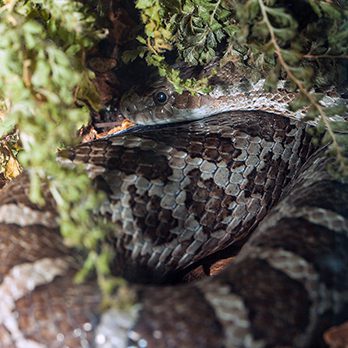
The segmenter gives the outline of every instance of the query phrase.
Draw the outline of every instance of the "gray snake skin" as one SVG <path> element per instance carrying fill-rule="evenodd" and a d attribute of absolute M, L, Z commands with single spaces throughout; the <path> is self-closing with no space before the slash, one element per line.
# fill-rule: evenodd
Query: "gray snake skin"
<path fill-rule="evenodd" d="M 25 174 L 7 185 L 0 193 L 0 344 L 1 348 L 102 347 L 215 348 L 321 347 L 323 330 L 348 319 L 348 209 L 348 181 L 333 177 L 327 170 L 327 165 L 333 161 L 324 149 L 312 145 L 304 123 L 279 115 L 258 111 L 235 111 L 186 123 L 121 135 L 83 144 L 72 150 L 62 162 L 69 164 L 82 162 L 98 187 L 106 192 L 108 197 L 99 213 L 113 222 L 115 229 L 110 241 L 116 249 L 115 271 L 131 281 L 160 283 L 205 257 L 241 241 L 246 243 L 231 265 L 218 276 L 195 283 L 173 286 L 129 285 L 134 297 L 134 305 L 126 309 L 100 310 L 101 297 L 93 278 L 80 285 L 74 284 L 73 277 L 81 261 L 78 255 L 63 244 L 55 218 L 54 201 L 47 192 L 47 205 L 40 209 L 28 200 L 29 182 Z"/>

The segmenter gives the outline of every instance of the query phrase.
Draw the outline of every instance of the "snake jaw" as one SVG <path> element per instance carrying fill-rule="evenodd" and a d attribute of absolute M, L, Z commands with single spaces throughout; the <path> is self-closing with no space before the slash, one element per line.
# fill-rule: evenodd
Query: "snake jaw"
<path fill-rule="evenodd" d="M 123 116 L 132 122 L 138 125 L 152 125 L 171 122 L 170 118 L 173 112 L 172 107 L 175 103 L 175 99 L 177 95 L 172 85 L 165 79 L 160 79 L 148 87 L 141 86 L 143 87 L 134 88 L 122 96 L 120 103 L 120 111 Z M 166 96 L 166 100 L 163 102 L 159 102 L 157 98 L 158 94 L 162 94 Z"/>

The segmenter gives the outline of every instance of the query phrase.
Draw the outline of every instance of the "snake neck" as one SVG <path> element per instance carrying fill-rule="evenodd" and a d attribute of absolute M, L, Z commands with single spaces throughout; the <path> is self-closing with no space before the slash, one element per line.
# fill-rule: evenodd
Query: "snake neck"
<path fill-rule="evenodd" d="M 221 113 L 236 111 L 262 111 L 280 115 L 297 120 L 304 120 L 310 106 L 304 106 L 296 110 L 290 104 L 300 97 L 300 93 L 296 92 L 292 92 L 286 89 L 286 81 L 279 81 L 275 90 L 267 92 L 265 88 L 265 80 L 261 79 L 257 83 L 253 83 L 241 81 L 233 84 L 214 84 L 210 93 L 205 95 L 200 95 L 194 96 L 185 94 L 177 95 L 172 113 L 177 120 L 187 121 L 200 119 Z M 346 103 L 335 90 L 327 91 L 319 102 L 322 107 L 331 107 Z M 338 120 L 342 118 L 333 116 L 332 120 Z M 310 121 L 309 123 L 315 125 L 317 121 Z"/>
<path fill-rule="evenodd" d="M 187 121 L 200 119 L 222 113 L 234 111 L 262 111 L 281 115 L 299 120 L 303 119 L 306 111 L 303 109 L 295 111 L 290 110 L 288 106 L 297 96 L 297 94 L 284 91 L 279 91 L 276 93 L 268 93 L 261 90 L 240 91 L 234 90 L 221 93 L 221 88 L 217 88 L 207 95 L 191 96 L 189 103 L 195 104 L 194 108 L 189 105 L 183 105 L 180 102 L 181 95 L 177 97 L 177 103 L 173 107 L 173 111 L 176 121 Z"/>

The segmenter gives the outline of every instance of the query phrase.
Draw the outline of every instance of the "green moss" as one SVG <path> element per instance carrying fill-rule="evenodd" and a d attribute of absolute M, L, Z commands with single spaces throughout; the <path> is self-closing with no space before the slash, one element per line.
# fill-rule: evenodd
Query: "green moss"
<path fill-rule="evenodd" d="M 98 279 L 102 280 L 104 289 L 109 274 L 103 247 L 103 241 L 109 226 L 93 218 L 93 212 L 103 199 L 101 194 L 95 192 L 87 175 L 82 167 L 78 166 L 73 170 L 62 167 L 56 160 L 57 150 L 74 145 L 79 140 L 76 135 L 79 128 L 89 120 L 89 109 L 76 106 L 74 97 L 76 89 L 96 98 L 89 79 L 94 77 L 85 70 L 83 63 L 83 57 L 87 49 L 93 46 L 100 36 L 100 31 L 95 26 L 95 19 L 90 8 L 76 1 L 36 1 L 4 1 L 0 10 L 0 87 L 1 95 L 7 106 L 3 111 L 5 115 L 1 124 L 1 134 L 7 134 L 15 125 L 19 131 L 22 149 L 18 155 L 19 162 L 29 171 L 31 182 L 30 198 L 39 205 L 44 203 L 40 189 L 43 180 L 47 181 L 50 191 L 56 202 L 59 215 L 61 231 L 68 245 L 82 250 L 87 250 L 87 261 L 93 257 L 95 267 Z M 81 272 L 85 274 L 92 270 L 87 262 Z"/>

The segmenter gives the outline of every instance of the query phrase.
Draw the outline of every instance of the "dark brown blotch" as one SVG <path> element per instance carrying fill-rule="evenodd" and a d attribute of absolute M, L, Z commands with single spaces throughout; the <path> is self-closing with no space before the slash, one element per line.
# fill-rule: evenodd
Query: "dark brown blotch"
<path fill-rule="evenodd" d="M 316 269 L 321 280 L 325 284 L 330 287 L 334 287 L 345 290 L 348 286 L 348 275 L 346 271 L 348 263 L 348 239 L 342 233 L 338 233 L 327 228 L 316 224 L 302 218 L 284 218 L 277 222 L 276 226 L 270 227 L 264 237 L 255 243 L 257 246 L 278 249 L 284 249 L 302 257 Z"/>
<path fill-rule="evenodd" d="M 238 268 L 232 268 L 227 274 L 231 292 L 235 293 L 241 297 L 248 311 L 253 335 L 255 339 L 264 339 L 267 343 L 267 347 L 292 346 L 295 338 L 301 335 L 306 329 L 309 323 L 309 314 L 311 303 L 307 292 L 303 284 L 289 277 L 280 271 L 275 269 L 266 262 L 258 259 L 246 259 L 238 264 Z"/>

